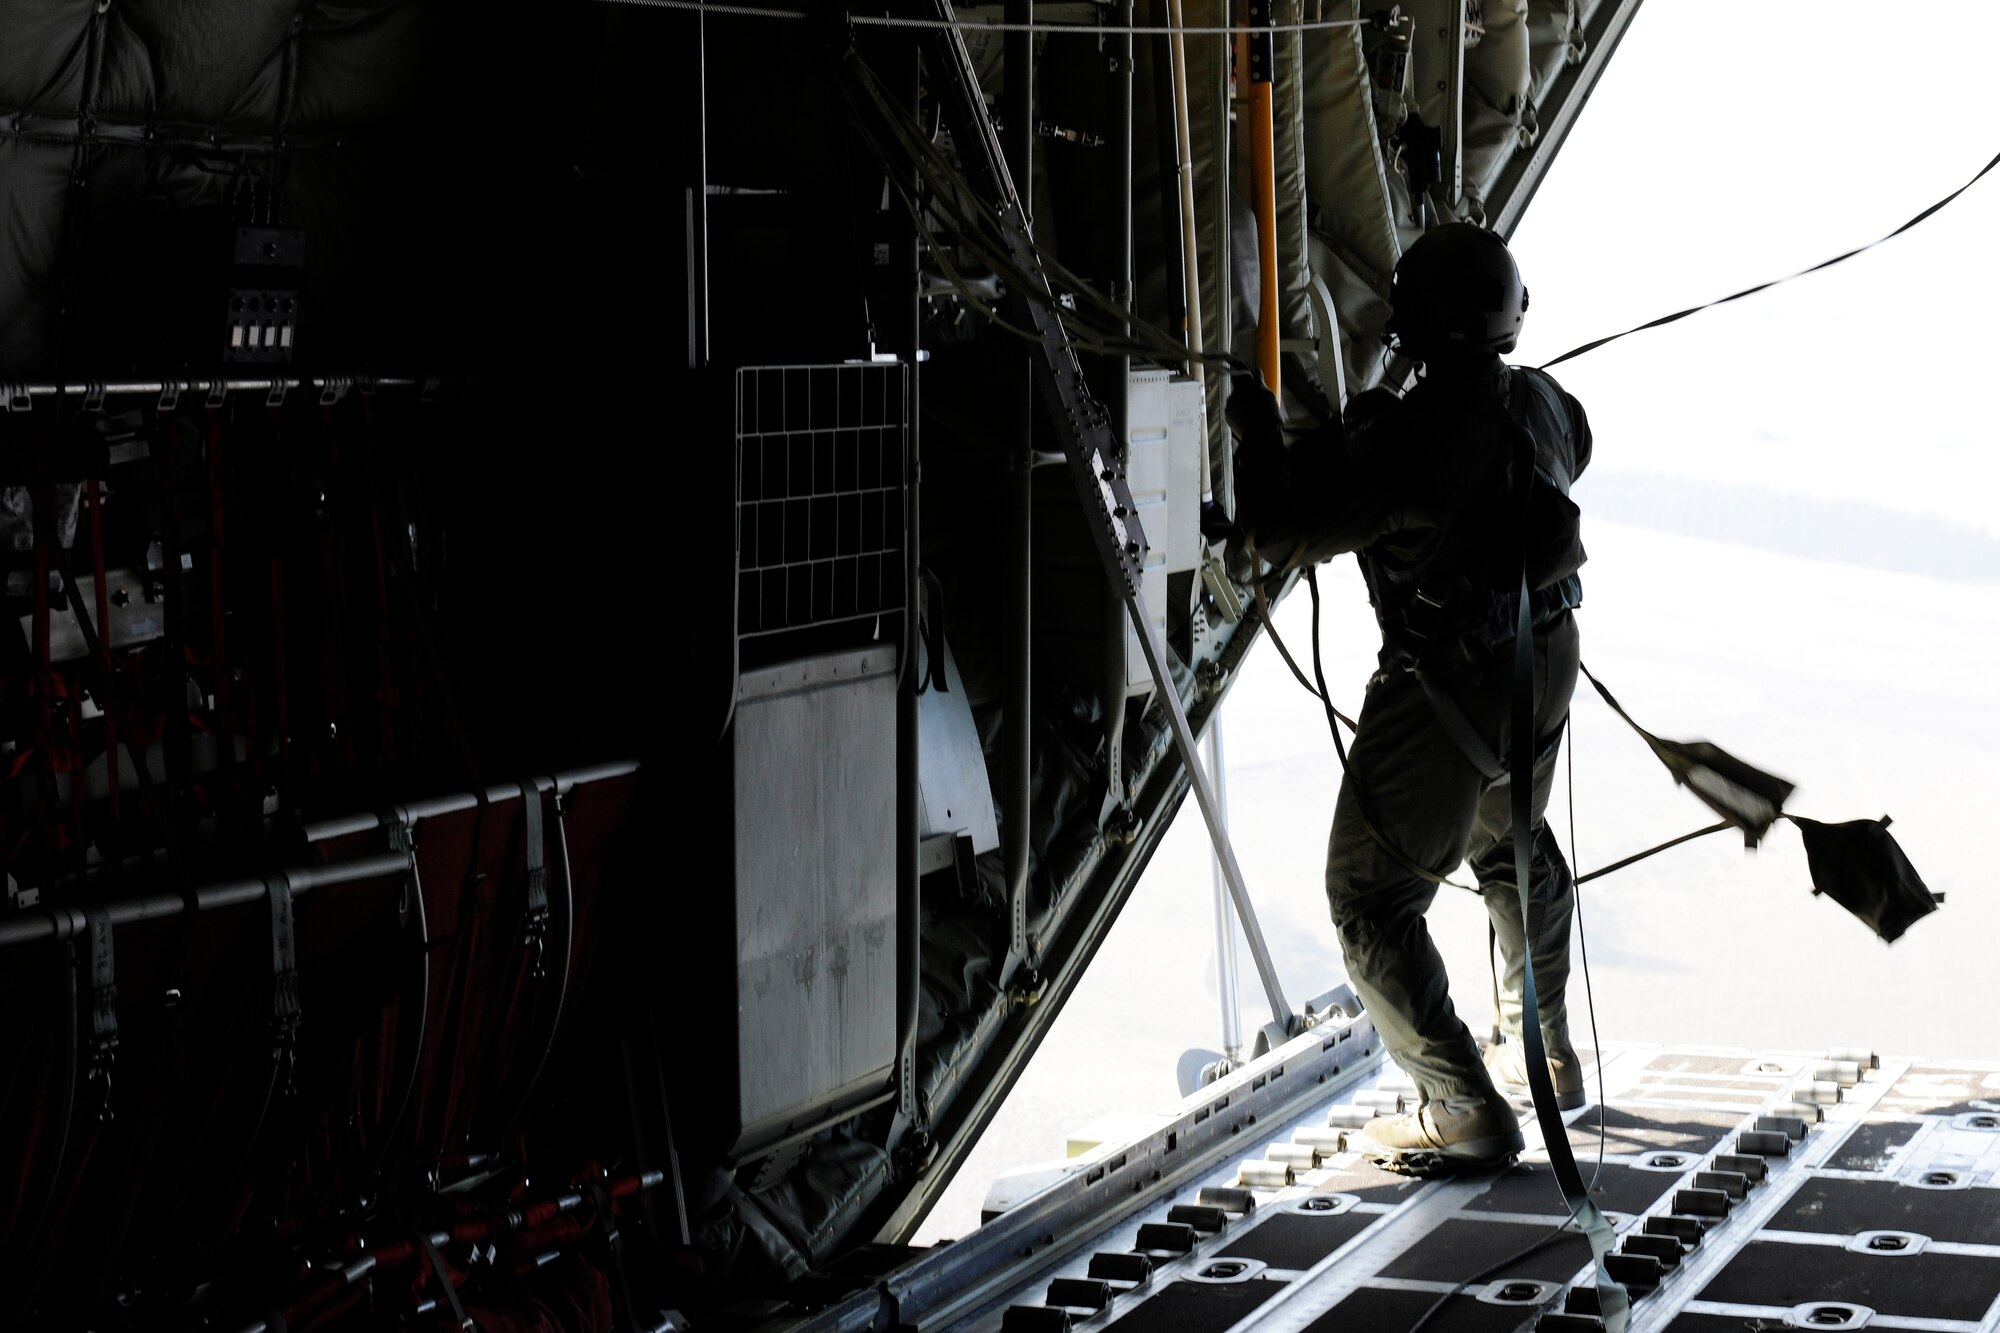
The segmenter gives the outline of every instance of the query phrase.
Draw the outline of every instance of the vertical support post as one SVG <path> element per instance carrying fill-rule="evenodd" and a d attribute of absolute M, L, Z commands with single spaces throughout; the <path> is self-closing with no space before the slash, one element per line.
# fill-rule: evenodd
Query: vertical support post
<path fill-rule="evenodd" d="M 899 1121 L 924 1129 L 916 1088 L 916 1039 L 920 1018 L 922 963 L 920 706 L 915 658 L 919 650 L 922 553 L 920 444 L 920 397 L 922 294 L 919 243 L 913 226 L 900 227 L 895 244 L 887 334 L 892 348 L 906 366 L 905 518 L 906 522 L 904 655 L 898 698 L 897 762 L 898 766 L 897 917 L 899 927 L 897 1109 Z M 894 91 L 914 115 L 921 100 L 916 46 L 893 37 Z M 944 663 L 930 664 L 938 679 L 944 677 Z"/>
<path fill-rule="evenodd" d="M 1189 365 L 1191 376 L 1203 386 L 1200 472 L 1203 502 L 1211 501 L 1213 484 L 1209 453 L 1210 445 L 1206 419 L 1207 404 L 1205 363 L 1199 359 L 1204 351 L 1198 239 L 1194 193 L 1194 177 L 1185 38 L 1181 30 L 1185 25 L 1183 0 L 1166 0 L 1171 70 L 1172 101 L 1183 269 L 1185 339 L 1191 355 Z"/>
<path fill-rule="evenodd" d="M 1219 852 L 1211 861 L 1214 904 L 1218 992 L 1220 1000 L 1223 1054 L 1233 1067 L 1241 1062 L 1242 1044 L 1238 988 L 1236 944 L 1236 925 L 1221 857 Z M 1226 830 L 1228 820 L 1221 713 L 1219 706 L 1211 715 L 1206 735 L 1206 759 L 1209 778 L 1214 791 L 1219 820 Z"/>
<path fill-rule="evenodd" d="M 1257 330 L 1257 363 L 1262 380 L 1273 395 L 1280 395 L 1280 325 L 1275 174 L 1275 138 L 1272 99 L 1275 56 L 1273 0 L 1247 0 L 1248 25 L 1266 30 L 1247 35 L 1249 100 L 1247 110 L 1259 258 L 1259 304 Z"/>
<path fill-rule="evenodd" d="M 1009 393 L 1016 416 L 1017 444 L 1009 451 L 1008 474 L 1012 548 L 1008 553 L 1006 637 L 1010 652 L 1006 697 L 1003 820 L 1003 851 L 1008 890 L 1010 944 L 1007 971 L 1033 962 L 1027 928 L 1032 790 L 1032 587 L 1034 378 L 1028 352 L 1019 364 L 1020 385 Z M 1034 50 L 1031 32 L 1017 30 L 1008 32 L 1003 47 L 1005 72 L 1002 148 L 1009 174 L 1017 183 L 1024 230 L 1031 236 L 1033 223 Z M 1004 19 L 1011 24 L 1027 25 L 1033 21 L 1034 0 L 1007 0 Z"/>

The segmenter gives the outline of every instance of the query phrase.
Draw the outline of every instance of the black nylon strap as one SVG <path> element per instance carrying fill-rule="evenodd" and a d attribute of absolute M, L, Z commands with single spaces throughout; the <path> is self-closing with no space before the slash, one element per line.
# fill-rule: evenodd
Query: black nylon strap
<path fill-rule="evenodd" d="M 1526 531 L 1533 476 L 1531 465 L 1520 470 L 1522 550 L 1513 659 L 1510 748 L 1512 841 L 1516 881 L 1523 923 L 1522 1033 L 1527 1076 L 1550 1165 L 1574 1224 L 1588 1240 L 1594 1261 L 1600 1311 L 1609 1333 L 1625 1333 L 1629 1312 L 1629 1295 L 1610 1278 L 1605 1261 L 1613 1242 L 1612 1226 L 1591 1197 L 1576 1164 L 1556 1099 L 1541 1030 L 1532 956 L 1539 933 L 1532 909 L 1533 770 L 1536 742 L 1532 633 Z M 1523 430 L 1521 440 L 1526 464 L 1532 464 L 1533 440 Z"/>
<path fill-rule="evenodd" d="M 520 784 L 523 804 L 526 875 L 524 918 L 524 942 L 533 954 L 532 976 L 539 980 L 547 975 L 544 963 L 545 939 L 550 912 L 547 891 L 546 842 L 544 831 L 542 793 L 535 781 L 531 779 Z"/>
<path fill-rule="evenodd" d="M 281 872 L 265 877 L 270 921 L 272 953 L 272 1022 L 273 1060 L 285 1077 L 287 1094 L 293 1091 L 292 1078 L 297 1036 L 301 1018 L 295 918 L 292 888 L 288 873 Z"/>
<path fill-rule="evenodd" d="M 105 1122 L 115 1119 L 111 1103 L 113 1070 L 119 1043 L 115 973 L 114 931 L 107 910 L 100 905 L 84 909 L 90 961 L 91 1041 L 86 1080 L 101 1083 L 99 1119 Z"/>
<path fill-rule="evenodd" d="M 1457 703 L 1431 679 L 1427 672 L 1418 671 L 1414 673 L 1425 692 L 1437 721 L 1466 760 L 1489 782 L 1496 782 L 1507 775 L 1507 768 L 1473 726 Z"/>
<path fill-rule="evenodd" d="M 1844 262 L 1908 231 L 1950 203 L 2000 164 L 2000 154 L 1990 160 L 1966 183 L 1931 205 L 1887 235 L 1784 277 L 1760 283 L 1725 296 L 1652 320 L 1619 333 L 1606 336 L 1584 344 L 1542 364 L 1539 368 L 1544 370 L 1639 332 L 1673 323 L 1716 306 L 1736 301 L 1790 281 Z"/>

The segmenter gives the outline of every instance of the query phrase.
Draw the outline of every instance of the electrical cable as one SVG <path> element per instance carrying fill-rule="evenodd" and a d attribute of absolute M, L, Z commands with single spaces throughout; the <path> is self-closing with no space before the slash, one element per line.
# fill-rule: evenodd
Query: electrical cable
<path fill-rule="evenodd" d="M 1409 1325 L 1403 1333 L 1420 1333 L 1448 1302 L 1461 1295 L 1471 1287 L 1486 1281 L 1513 1265 L 1533 1256 L 1557 1242 L 1566 1234 L 1580 1234 L 1573 1219 L 1565 1219 L 1545 1234 L 1510 1256 L 1500 1260 L 1462 1281 L 1449 1291 L 1442 1294 Z"/>
<path fill-rule="evenodd" d="M 733 17 L 803 20 L 827 18 L 860 27 L 1028 33 L 1032 34 L 1141 35 L 1168 34 L 1221 36 L 1299 33 L 1365 27 L 1383 27 L 1375 19 L 1324 19 L 1272 24 L 1143 26 L 1133 25 L 1057 24 L 971 19 L 949 20 L 854 14 L 835 16 L 801 10 L 714 2 L 710 0 L 598 0 L 605 3 Z M 1407 16 L 1399 22 L 1409 24 Z"/>
<path fill-rule="evenodd" d="M 1736 301 L 1843 262 L 1876 247 L 1910 230 L 1952 202 L 2000 164 L 2000 154 L 1996 154 L 1965 183 L 1883 237 L 1786 276 L 1760 283 L 1722 297 L 1660 317 L 1621 332 L 1587 342 L 1538 367 L 1544 370 L 1639 332 L 1667 325 L 1716 306 Z"/>

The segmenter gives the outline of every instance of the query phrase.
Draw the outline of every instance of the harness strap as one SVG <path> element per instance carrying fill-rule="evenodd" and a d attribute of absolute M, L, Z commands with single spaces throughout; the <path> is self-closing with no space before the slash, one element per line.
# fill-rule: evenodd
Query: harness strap
<path fill-rule="evenodd" d="M 531 779 L 520 783 L 523 804 L 526 871 L 524 922 L 524 943 L 533 953 L 532 977 L 539 980 L 547 976 L 544 960 L 545 939 L 550 912 L 547 892 L 546 843 L 544 832 L 542 794 L 535 781 Z"/>
<path fill-rule="evenodd" d="M 1541 1031 L 1532 955 L 1538 933 L 1532 908 L 1533 766 L 1536 747 L 1532 633 L 1526 535 L 1533 470 L 1522 469 L 1520 515 L 1522 552 L 1513 658 L 1510 747 L 1512 840 L 1516 883 L 1523 923 L 1522 1039 L 1525 1047 L 1526 1071 L 1536 1114 L 1553 1173 L 1574 1223 L 1587 1239 L 1593 1256 L 1600 1311 L 1609 1333 L 1625 1333 L 1629 1315 L 1629 1293 L 1611 1278 L 1605 1262 L 1613 1243 L 1612 1226 L 1589 1194 L 1578 1170 L 1557 1102 Z M 1524 431 L 1521 440 L 1533 445 Z"/>
<path fill-rule="evenodd" d="M 111 1103 L 113 1071 L 119 1042 L 115 972 L 114 931 L 107 909 L 101 905 L 85 908 L 86 929 L 90 959 L 89 993 L 91 1012 L 90 1051 L 85 1081 L 101 1083 L 100 1121 L 108 1122 L 115 1118 Z"/>
<path fill-rule="evenodd" d="M 285 1078 L 285 1086 L 288 1096 L 295 1091 L 292 1076 L 295 1063 L 296 1042 L 301 1016 L 293 892 L 289 874 L 279 872 L 265 877 L 271 934 L 273 979 L 272 1054 L 274 1063 Z"/>
<path fill-rule="evenodd" d="M 1422 686 L 1436 719 L 1467 761 L 1489 782 L 1495 783 L 1508 776 L 1508 770 L 1471 723 L 1458 703 L 1446 692 L 1440 688 L 1426 671 L 1412 672 Z"/>

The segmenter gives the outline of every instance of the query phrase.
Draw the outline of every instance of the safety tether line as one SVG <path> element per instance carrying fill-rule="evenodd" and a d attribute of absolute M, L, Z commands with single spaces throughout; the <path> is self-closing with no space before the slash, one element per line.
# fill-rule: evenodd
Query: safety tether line
<path fill-rule="evenodd" d="M 1660 317 L 1621 332 L 1588 342 L 1542 364 L 1539 368 L 1545 370 L 1636 333 L 1670 324 L 1713 307 L 1736 301 L 1843 262 L 1897 237 L 1921 223 L 1953 201 L 2000 164 L 2000 154 L 1996 154 L 1966 183 L 1931 205 L 1885 236 L 1784 277 L 1763 282 L 1719 298 Z"/>
<path fill-rule="evenodd" d="M 1605 1262 L 1613 1242 L 1613 1229 L 1581 1178 L 1558 1105 L 1542 1036 L 1533 961 L 1534 946 L 1541 937 L 1532 901 L 1533 773 L 1536 746 L 1531 587 L 1528 570 L 1529 502 L 1535 484 L 1534 441 L 1525 429 L 1517 426 L 1519 504 L 1518 517 L 1521 555 L 1514 641 L 1509 759 L 1513 860 L 1523 926 L 1522 1030 L 1527 1078 L 1550 1166 L 1574 1223 L 1588 1240 L 1593 1257 L 1600 1311 L 1609 1333 L 1625 1333 L 1630 1301 L 1626 1290 L 1612 1279 Z"/>

